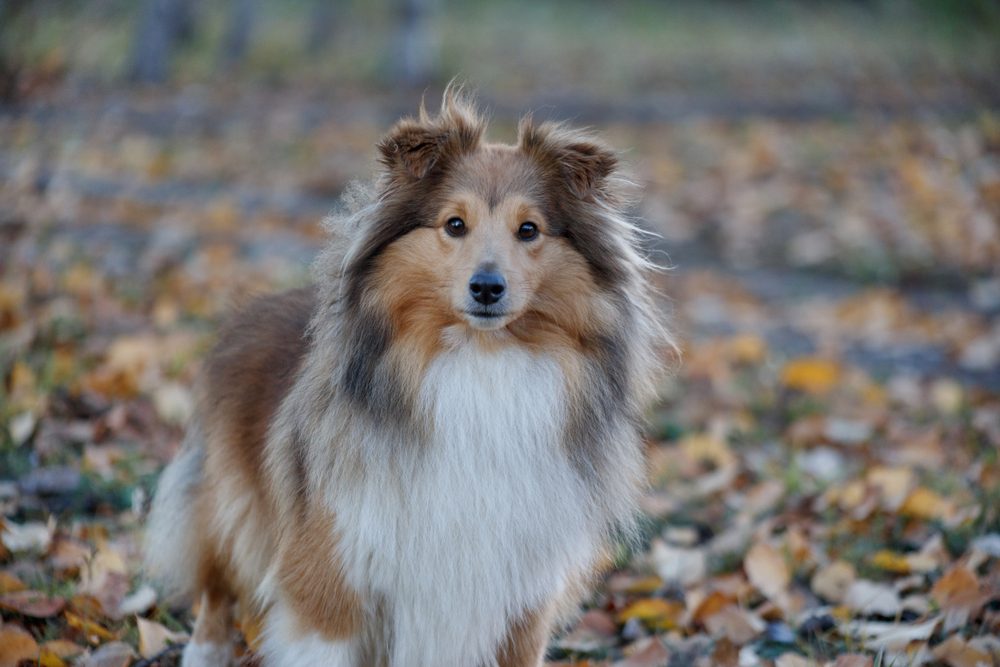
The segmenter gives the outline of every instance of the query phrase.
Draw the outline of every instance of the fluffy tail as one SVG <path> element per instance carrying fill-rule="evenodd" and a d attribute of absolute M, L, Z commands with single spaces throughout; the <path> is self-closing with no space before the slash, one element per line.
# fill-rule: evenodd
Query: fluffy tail
<path fill-rule="evenodd" d="M 148 519 L 144 545 L 144 561 L 147 575 L 161 587 L 167 602 L 191 601 L 196 590 L 196 566 L 200 560 L 198 552 L 200 545 L 196 532 L 194 504 L 203 469 L 204 449 L 197 435 L 197 428 L 192 428 L 180 453 L 164 470 L 160 478 Z"/>

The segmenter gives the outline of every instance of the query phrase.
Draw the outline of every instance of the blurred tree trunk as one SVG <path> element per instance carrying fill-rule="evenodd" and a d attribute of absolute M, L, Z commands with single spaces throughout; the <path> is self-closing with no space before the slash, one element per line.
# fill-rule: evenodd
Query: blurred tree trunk
<path fill-rule="evenodd" d="M 244 58 L 247 52 L 256 17 L 256 0 L 230 0 L 229 20 L 226 34 L 223 42 L 222 57 L 223 64 L 227 69 L 238 65 Z"/>
<path fill-rule="evenodd" d="M 158 83 L 165 82 L 169 75 L 172 57 L 179 43 L 190 40 L 195 31 L 194 0 L 145 0 L 138 22 L 134 38 L 128 76 L 135 81 Z"/>
<path fill-rule="evenodd" d="M 438 54 L 437 39 L 432 24 L 436 8 L 436 0 L 398 0 L 399 23 L 397 31 L 396 44 L 398 52 L 394 75 L 398 82 L 410 86 L 424 85 L 435 70 Z"/>

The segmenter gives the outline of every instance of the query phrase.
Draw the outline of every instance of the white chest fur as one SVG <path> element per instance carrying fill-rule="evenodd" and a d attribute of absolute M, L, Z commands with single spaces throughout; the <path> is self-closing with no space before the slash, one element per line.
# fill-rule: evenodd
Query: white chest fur
<path fill-rule="evenodd" d="M 566 391 L 560 367 L 550 359 L 517 349 L 488 353 L 462 346 L 438 356 L 426 374 L 419 400 L 434 424 L 431 442 L 414 444 L 413 451 L 370 469 L 364 484 L 331 499 L 338 517 L 350 580 L 361 590 L 373 591 L 385 600 L 391 619 L 391 663 L 409 667 L 489 665 L 509 622 L 525 612 L 534 610 L 565 588 L 568 576 L 587 566 L 594 555 L 594 537 L 588 521 L 588 497 L 559 444 L 565 418 Z"/>

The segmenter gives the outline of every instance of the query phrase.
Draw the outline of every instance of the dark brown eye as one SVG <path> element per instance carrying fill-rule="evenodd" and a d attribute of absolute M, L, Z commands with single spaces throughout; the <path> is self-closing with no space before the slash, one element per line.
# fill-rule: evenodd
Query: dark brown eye
<path fill-rule="evenodd" d="M 536 239 L 539 233 L 538 226 L 533 222 L 528 221 L 521 224 L 517 232 L 517 237 L 523 241 L 530 241 Z"/>
<path fill-rule="evenodd" d="M 445 227 L 448 234 L 453 237 L 457 237 L 464 236 L 467 231 L 465 223 L 460 217 L 452 217 L 446 222 Z"/>

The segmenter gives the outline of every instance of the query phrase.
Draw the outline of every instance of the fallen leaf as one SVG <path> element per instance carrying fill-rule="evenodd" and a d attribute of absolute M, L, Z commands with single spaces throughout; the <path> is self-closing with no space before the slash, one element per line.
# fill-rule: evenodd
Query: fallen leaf
<path fill-rule="evenodd" d="M 935 618 L 923 623 L 917 624 L 907 624 L 896 622 L 859 621 L 848 623 L 842 626 L 842 633 L 846 636 L 852 637 L 862 642 L 865 647 L 874 650 L 900 651 L 904 649 L 912 642 L 929 640 L 941 622 L 941 618 Z"/>
<path fill-rule="evenodd" d="M 93 653 L 82 658 L 77 664 L 80 667 L 128 667 L 136 656 L 135 652 L 131 647 L 124 643 L 115 641 L 106 644 L 96 649 Z"/>
<path fill-rule="evenodd" d="M 764 542 L 759 542 L 752 547 L 744 559 L 744 568 L 751 583 L 762 593 L 770 599 L 775 599 L 786 590 L 791 580 L 791 574 L 784 558 L 775 548 Z"/>
<path fill-rule="evenodd" d="M 867 615 L 875 614 L 887 617 L 895 617 L 901 609 L 901 600 L 895 589 L 890 586 L 866 580 L 855 580 L 848 588 L 843 601 L 846 606 L 853 611 Z"/>
<path fill-rule="evenodd" d="M 0 538 L 6 548 L 13 552 L 23 552 L 27 551 L 44 552 L 50 547 L 54 530 L 54 523 L 29 522 L 21 525 L 6 521 Z"/>
<path fill-rule="evenodd" d="M 781 381 L 788 388 L 814 394 L 823 394 L 829 392 L 838 381 L 841 373 L 839 366 L 833 362 L 824 359 L 809 357 L 805 357 L 789 361 L 782 370 Z"/>
<path fill-rule="evenodd" d="M 910 468 L 902 467 L 895 467 L 877 466 L 869 471 L 867 478 L 868 483 L 877 490 L 881 497 L 883 509 L 894 513 L 903 505 L 914 486 L 916 479 L 914 472 Z"/>
<path fill-rule="evenodd" d="M 910 494 L 900 508 L 899 513 L 904 516 L 927 520 L 947 520 L 955 515 L 956 508 L 953 502 L 944 498 L 935 492 L 920 486 Z"/>
<path fill-rule="evenodd" d="M 869 559 L 873 566 L 889 572 L 900 574 L 908 574 L 911 570 L 909 562 L 906 555 L 883 549 L 872 555 Z"/>
<path fill-rule="evenodd" d="M 667 630 L 675 628 L 684 612 L 684 605 L 678 602 L 665 600 L 661 598 L 649 598 L 635 601 L 618 614 L 618 622 L 623 623 L 633 618 L 641 621 L 646 625 L 654 629 Z"/>
<path fill-rule="evenodd" d="M 946 572 L 933 586 L 930 593 L 932 597 L 946 614 L 945 625 L 945 630 L 950 631 L 964 625 L 971 616 L 979 610 L 988 598 L 981 590 L 979 581 L 974 574 L 961 565 L 956 565 Z"/>
<path fill-rule="evenodd" d="M 68 625 L 82 634 L 87 641 L 92 644 L 99 644 L 103 641 L 109 641 L 115 638 L 115 634 L 98 623 L 82 617 L 69 611 L 65 611 L 65 617 Z"/>
<path fill-rule="evenodd" d="M 60 658 L 69 658 L 80 654 L 84 652 L 85 648 L 71 641 L 62 639 L 55 639 L 44 643 L 41 648 L 43 652 L 47 652 Z"/>
<path fill-rule="evenodd" d="M 7 571 L 0 571 L 0 594 L 3 594 L 25 590 L 27 587 L 19 578 Z"/>
<path fill-rule="evenodd" d="M 28 590 L 6 593 L 0 597 L 0 608 L 25 616 L 36 618 L 48 618 L 58 614 L 65 608 L 65 602 L 62 598 L 49 596 L 41 592 Z"/>
<path fill-rule="evenodd" d="M 668 545 L 661 540 L 655 540 L 652 546 L 651 558 L 658 575 L 664 580 L 670 582 L 677 582 L 683 585 L 693 585 L 703 580 L 707 573 L 707 566 L 705 554 L 702 549 L 692 549 L 675 547 Z"/>
<path fill-rule="evenodd" d="M 138 616 L 136 620 L 139 638 L 139 651 L 141 656 L 148 659 L 156 655 L 166 648 L 168 644 L 181 642 L 186 639 L 188 635 L 172 632 L 161 624 Z"/>
<path fill-rule="evenodd" d="M 0 667 L 17 667 L 22 660 L 28 660 L 37 659 L 39 652 L 39 647 L 36 641 L 29 633 L 17 626 L 4 623 L 0 628 Z"/>
<path fill-rule="evenodd" d="M 991 656 L 986 652 L 970 645 L 960 635 L 952 635 L 933 649 L 932 653 L 935 659 L 945 663 L 951 667 L 993 667 L 994 663 Z"/>
<path fill-rule="evenodd" d="M 728 605 L 718 612 L 705 619 L 705 626 L 712 635 L 725 637 L 739 647 L 753 640 L 765 629 L 766 625 L 761 619 L 749 612 L 734 605 Z"/>
<path fill-rule="evenodd" d="M 592 652 L 614 646 L 617 642 L 617 630 L 613 619 L 603 611 L 591 610 L 584 614 L 571 632 L 555 641 L 554 645 L 561 649 L 577 652 Z M 248 623 L 242 620 L 241 627 L 246 635 Z M 248 644 L 252 645 L 252 641 L 248 639 Z"/>
<path fill-rule="evenodd" d="M 665 664 L 670 658 L 670 654 L 661 641 L 655 637 L 651 637 L 640 641 L 633 651 L 623 660 L 614 663 L 615 667 L 660 667 Z"/>

